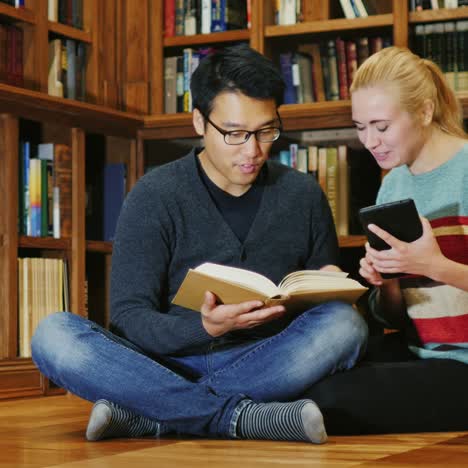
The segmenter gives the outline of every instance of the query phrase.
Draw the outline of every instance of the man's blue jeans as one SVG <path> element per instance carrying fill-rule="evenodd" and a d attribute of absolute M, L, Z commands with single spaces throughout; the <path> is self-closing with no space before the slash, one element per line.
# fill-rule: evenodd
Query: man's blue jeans
<path fill-rule="evenodd" d="M 288 401 L 298 397 L 310 386 L 326 376 L 352 367 L 362 353 L 367 339 L 367 326 L 359 314 L 349 305 L 339 302 L 331 302 L 319 305 L 297 317 L 281 332 L 271 337 L 240 343 L 229 343 L 214 339 L 204 353 L 192 356 L 155 358 L 146 355 L 134 345 L 93 323 L 74 314 L 61 312 L 50 315 L 39 324 L 32 341 L 32 357 L 41 372 L 60 386 L 85 399 L 92 401 L 104 398 L 132 411 L 158 421 L 172 431 L 201 436 L 235 438 L 238 415 L 249 399 L 260 402 L 277 401 Z"/>

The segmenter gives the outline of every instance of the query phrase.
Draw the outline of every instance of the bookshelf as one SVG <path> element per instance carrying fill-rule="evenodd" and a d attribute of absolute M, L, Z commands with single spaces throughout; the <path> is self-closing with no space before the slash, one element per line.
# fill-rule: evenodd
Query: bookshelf
<path fill-rule="evenodd" d="M 344 19 L 337 0 L 307 0 L 304 4 L 304 21 L 293 25 L 274 25 L 273 0 L 251 0 L 251 28 L 188 36 L 164 37 L 164 0 L 142 0 L 135 2 L 120 0 L 83 0 L 83 29 L 48 20 L 48 0 L 26 0 L 24 8 L 16 9 L 0 1 L 0 24 L 13 25 L 23 30 L 23 86 L 17 86 L 0 81 L 0 190 L 4 197 L 0 218 L 0 305 L 0 399 L 49 394 L 60 391 L 40 375 L 30 358 L 18 358 L 18 257 L 24 255 L 66 258 L 69 263 L 71 310 L 103 324 L 107 323 L 108 272 L 113 243 L 86 235 L 86 168 L 98 157 L 104 162 L 124 162 L 127 169 L 127 191 L 143 175 L 153 147 L 177 147 L 177 141 L 184 140 L 187 145 L 195 136 L 190 113 L 164 114 L 164 58 L 179 54 L 186 47 L 213 47 L 244 42 L 276 60 L 279 50 L 295 49 L 302 43 L 343 35 L 347 37 L 384 31 L 390 34 L 394 44 L 405 46 L 410 43 L 411 27 L 421 23 L 468 19 L 468 9 L 409 12 L 407 0 L 383 1 L 390 10 L 366 18 Z M 23 236 L 18 234 L 18 164 L 19 144 L 24 121 L 32 122 L 41 142 L 65 143 L 70 146 L 72 154 L 72 231 L 70 237 L 60 238 Z M 48 95 L 48 41 L 53 38 L 73 39 L 86 44 L 86 97 L 83 102 Z M 283 105 L 280 110 L 286 133 L 305 130 L 342 129 L 351 127 L 351 108 L 348 100 Z M 340 237 L 340 245 L 348 253 L 364 245 L 364 236 Z M 468 91 L 458 95 L 468 119 Z"/>
<path fill-rule="evenodd" d="M 106 319 L 107 272 L 110 264 L 111 242 L 86 238 L 86 164 L 95 159 L 102 159 L 103 163 L 117 158 L 127 166 L 127 190 L 136 182 L 136 135 L 144 123 L 140 114 L 118 110 L 127 106 L 126 98 L 116 99 L 115 87 L 108 77 L 116 78 L 112 71 L 118 66 L 116 55 L 108 54 L 100 58 L 103 46 L 109 39 L 103 31 L 111 31 L 114 39 L 122 32 L 116 16 L 103 15 L 104 8 L 113 6 L 115 12 L 120 1 L 110 0 L 99 2 L 83 0 L 83 29 L 48 20 L 47 0 L 26 0 L 24 8 L 16 8 L 0 2 L 0 24 L 14 26 L 22 31 L 23 81 L 22 86 L 0 81 L 0 188 L 5 197 L 4 206 L 0 213 L 0 302 L 3 308 L 0 317 L 0 398 L 12 398 L 56 393 L 62 391 L 40 375 L 30 358 L 19 357 L 19 324 L 18 315 L 19 299 L 18 257 L 64 258 L 68 263 L 70 310 L 84 316 L 89 309 L 89 317 L 103 324 Z M 20 141 L 26 139 L 39 143 L 66 144 L 72 154 L 71 183 L 71 232 L 69 236 L 57 238 L 20 235 L 18 231 L 19 180 L 20 173 L 19 164 Z M 86 100 L 80 101 L 48 95 L 48 41 L 54 38 L 73 39 L 86 45 Z M 97 151 L 93 146 L 95 139 L 101 140 L 104 151 Z"/>
<path fill-rule="evenodd" d="M 345 19 L 338 0 L 309 0 L 303 3 L 303 21 L 289 25 L 276 25 L 274 19 L 274 8 L 275 2 L 267 0 L 251 2 L 251 28 L 246 30 L 229 31 L 218 33 L 165 37 L 152 36 L 151 49 L 159 61 L 152 64 L 164 68 L 164 58 L 180 53 L 184 47 L 220 46 L 233 42 L 249 42 L 251 46 L 278 62 L 279 51 L 295 50 L 302 44 L 336 37 L 353 38 L 362 34 L 372 36 L 383 32 L 391 37 L 393 45 L 410 46 L 411 28 L 414 24 L 428 22 L 464 19 L 468 18 L 468 8 L 429 10 L 415 12 L 409 11 L 409 0 L 387 0 L 378 2 L 378 14 L 352 19 Z M 159 73 L 158 82 L 152 93 L 157 93 L 151 97 L 153 113 L 144 118 L 145 124 L 139 135 L 139 151 L 137 161 L 137 173 L 139 178 L 145 171 L 145 147 L 150 155 L 153 149 L 167 139 L 187 139 L 195 136 L 190 113 L 164 114 L 164 88 L 163 73 Z M 339 100 L 298 104 L 286 104 L 280 107 L 285 133 L 301 130 L 342 129 L 352 127 L 350 100 Z M 363 236 L 340 236 L 340 246 L 344 248 L 363 247 L 365 240 Z M 465 117 L 468 116 L 468 92 L 460 92 L 458 95 L 464 110 Z M 161 9 L 160 24 L 163 28 L 164 16 L 164 1 L 154 1 L 152 7 Z"/>

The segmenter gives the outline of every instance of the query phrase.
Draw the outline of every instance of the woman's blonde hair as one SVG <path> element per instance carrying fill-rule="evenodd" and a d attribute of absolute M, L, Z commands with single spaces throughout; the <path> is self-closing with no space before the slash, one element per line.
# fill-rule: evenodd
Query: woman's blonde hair
<path fill-rule="evenodd" d="M 453 90 L 449 87 L 441 70 L 434 62 L 419 57 L 406 48 L 396 47 L 388 47 L 372 55 L 358 68 L 350 88 L 351 93 L 359 89 L 379 85 L 389 85 L 399 90 L 400 106 L 412 115 L 417 116 L 424 107 L 426 100 L 433 102 L 434 108 L 432 123 L 441 130 L 451 135 L 466 138 L 467 134 L 463 129 L 461 108 Z"/>

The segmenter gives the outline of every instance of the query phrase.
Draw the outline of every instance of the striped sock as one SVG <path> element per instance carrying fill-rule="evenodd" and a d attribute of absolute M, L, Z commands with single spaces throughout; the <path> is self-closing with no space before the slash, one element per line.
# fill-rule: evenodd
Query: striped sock
<path fill-rule="evenodd" d="M 93 407 L 90 416 L 86 432 L 86 437 L 88 441 L 96 441 L 108 438 L 116 438 L 120 437 L 133 438 L 148 436 L 159 437 L 162 433 L 162 428 L 160 423 L 143 416 L 138 415 L 109 401 L 101 399 L 96 402 Z"/>
<path fill-rule="evenodd" d="M 322 415 L 316 404 L 311 400 L 299 400 L 299 401 L 288 403 L 256 403 L 252 402 L 244 407 L 239 416 L 237 427 L 237 433 L 240 438 L 251 439 L 284 440 L 299 441 L 309 441 L 317 444 L 326 442 L 327 436 Z"/>

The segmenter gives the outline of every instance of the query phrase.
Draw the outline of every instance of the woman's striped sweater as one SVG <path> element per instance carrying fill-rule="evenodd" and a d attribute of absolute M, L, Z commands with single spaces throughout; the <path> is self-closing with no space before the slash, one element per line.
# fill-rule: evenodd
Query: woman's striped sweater
<path fill-rule="evenodd" d="M 454 157 L 434 170 L 420 175 L 412 175 L 407 166 L 401 166 L 392 170 L 385 178 L 378 196 L 377 204 L 408 198 L 413 198 L 420 214 L 428 218 L 443 254 L 451 260 L 467 265 L 468 261 L 468 143 Z M 400 279 L 400 285 L 406 301 L 408 314 L 415 326 L 420 342 L 417 346 L 409 346 L 415 353 L 424 358 L 434 357 L 456 359 L 468 364 L 468 292 L 421 276 L 408 276 Z M 374 311 L 378 317 L 378 308 Z"/>

